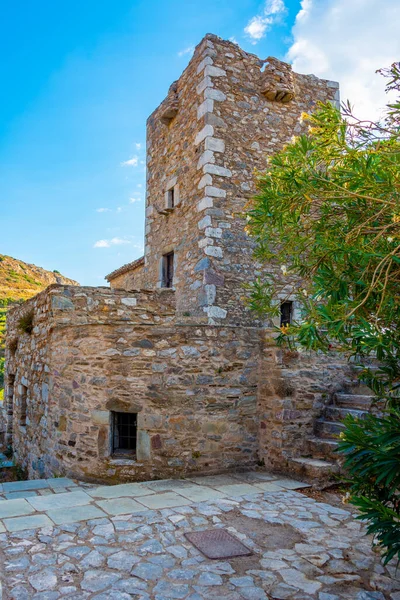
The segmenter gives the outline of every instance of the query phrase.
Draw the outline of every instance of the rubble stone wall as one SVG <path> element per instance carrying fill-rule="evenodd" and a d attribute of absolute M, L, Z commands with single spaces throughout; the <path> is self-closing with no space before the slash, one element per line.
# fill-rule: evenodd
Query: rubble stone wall
<path fill-rule="evenodd" d="M 115 289 L 122 289 L 126 290 L 139 289 L 143 289 L 143 267 L 141 266 L 124 272 L 120 274 L 113 278 L 111 283 L 111 287 Z"/>
<path fill-rule="evenodd" d="M 352 379 L 351 367 L 345 357 L 333 351 L 326 354 L 308 351 L 297 352 L 277 347 L 272 330 L 265 330 L 265 334 L 260 362 L 258 386 L 259 444 L 259 456 L 269 470 L 286 471 L 290 466 L 289 459 L 308 455 L 309 449 L 308 440 L 314 436 L 315 421 L 321 414 L 325 405 L 330 403 L 335 392 L 343 391 Z"/>
<path fill-rule="evenodd" d="M 189 313 L 196 320 L 207 318 L 209 324 L 218 323 L 260 325 L 256 317 L 247 310 L 243 301 L 246 292 L 242 286 L 260 272 L 253 259 L 254 244 L 245 231 L 245 205 L 255 192 L 255 170 L 265 171 L 268 156 L 280 150 L 293 136 L 305 132 L 307 125 L 301 122 L 301 113 L 313 110 L 318 101 L 338 102 L 338 83 L 293 73 L 290 65 L 273 58 L 261 60 L 256 56 L 245 52 L 235 44 L 208 34 L 197 47 L 188 66 L 178 81 L 173 84 L 167 97 L 149 118 L 147 132 L 147 192 L 145 265 L 142 284 L 146 287 L 161 286 L 161 257 L 165 252 L 175 251 L 175 285 L 178 313 Z M 173 210 L 165 210 L 165 193 L 172 185 L 176 185 L 178 204 Z M 174 116 L 166 121 L 165 114 Z"/>
<path fill-rule="evenodd" d="M 15 390 L 23 379 L 28 389 L 28 420 L 25 428 L 14 427 L 14 450 L 17 461 L 34 477 L 63 474 L 101 481 L 117 481 L 174 476 L 188 472 L 221 470 L 255 464 L 258 455 L 257 382 L 258 359 L 262 335 L 259 329 L 195 326 L 176 322 L 173 291 L 131 293 L 103 288 L 53 287 L 10 313 L 8 324 L 9 339 L 19 336 L 18 349 L 12 357 L 8 354 L 8 371 L 15 373 Z M 110 411 L 138 413 L 137 455 L 134 459 L 116 458 L 111 455 Z M 17 329 L 20 312 L 34 309 L 34 329 L 31 335 L 19 335 Z M 18 419 L 18 406 L 15 407 L 14 425 Z"/>

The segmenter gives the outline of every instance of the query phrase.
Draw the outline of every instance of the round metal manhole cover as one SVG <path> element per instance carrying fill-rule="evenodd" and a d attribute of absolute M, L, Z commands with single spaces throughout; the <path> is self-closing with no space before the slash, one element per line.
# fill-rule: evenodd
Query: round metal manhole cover
<path fill-rule="evenodd" d="M 213 559 L 224 559 L 242 556 L 248 556 L 252 555 L 252 551 L 231 534 L 221 528 L 214 530 L 209 530 L 185 533 L 185 537 L 204 555 L 208 558 Z"/>

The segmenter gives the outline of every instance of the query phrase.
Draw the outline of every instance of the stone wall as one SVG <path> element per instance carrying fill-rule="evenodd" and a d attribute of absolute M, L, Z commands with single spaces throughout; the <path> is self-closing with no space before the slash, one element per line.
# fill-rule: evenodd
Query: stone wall
<path fill-rule="evenodd" d="M 259 330 L 250 328 L 192 326 L 176 320 L 174 306 L 174 291 L 132 292 L 102 288 L 73 288 L 55 286 L 9 313 L 8 340 L 19 338 L 15 355 L 7 348 L 7 371 L 15 375 L 15 390 L 23 380 L 28 390 L 28 417 L 26 427 L 18 427 L 18 393 L 14 411 L 14 448 L 16 459 L 34 477 L 62 474 L 100 481 L 147 479 L 157 477 L 178 476 L 187 472 L 209 472 L 254 464 L 257 460 L 258 428 L 256 392 L 258 360 L 262 335 Z M 138 445 L 136 459 L 112 458 L 110 442 L 110 411 L 138 413 Z M 34 310 L 34 328 L 31 335 L 17 331 L 21 312 Z"/>
<path fill-rule="evenodd" d="M 139 289 L 143 288 L 143 279 L 144 257 L 138 259 L 117 269 L 105 277 L 110 283 L 111 288 L 118 289 L 132 290 L 133 289 Z"/>
<path fill-rule="evenodd" d="M 290 65 L 272 58 L 262 61 L 257 56 L 245 52 L 235 44 L 208 34 L 196 48 L 192 59 L 179 80 L 172 85 L 167 97 L 149 118 L 147 129 L 147 189 L 145 262 L 142 285 L 153 288 L 161 285 L 161 258 L 164 253 L 175 251 L 175 270 L 174 287 L 176 291 L 178 313 L 190 313 L 196 323 L 205 318 L 209 324 L 220 323 L 258 325 L 262 324 L 246 309 L 243 299 L 246 293 L 243 286 L 259 274 L 259 266 L 253 262 L 253 243 L 246 233 L 244 214 L 246 202 L 255 192 L 255 170 L 265 170 L 268 156 L 282 148 L 292 137 L 306 131 L 306 125 L 301 122 L 301 112 L 313 110 L 318 100 L 338 102 L 338 83 L 293 73 Z M 177 206 L 171 210 L 166 207 L 165 193 L 175 185 Z"/>
<path fill-rule="evenodd" d="M 276 347 L 273 330 L 266 330 L 260 364 L 258 387 L 259 443 L 259 455 L 269 469 L 280 471 L 290 470 L 290 459 L 309 455 L 309 440 L 313 437 L 315 422 L 322 412 L 325 405 L 330 403 L 334 394 L 343 389 L 352 377 L 350 365 L 344 356 L 333 351 L 325 354 L 308 351 L 299 352 L 286 350 Z"/>

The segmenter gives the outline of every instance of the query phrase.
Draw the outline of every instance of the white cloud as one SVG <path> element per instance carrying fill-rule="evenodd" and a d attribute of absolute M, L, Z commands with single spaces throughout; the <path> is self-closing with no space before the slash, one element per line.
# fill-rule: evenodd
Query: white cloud
<path fill-rule="evenodd" d="M 196 47 L 192 45 L 178 52 L 178 56 L 181 56 L 179 57 L 189 54 L 193 54 L 195 48 Z"/>
<path fill-rule="evenodd" d="M 96 241 L 93 247 L 96 248 L 108 248 L 112 246 L 117 245 L 131 244 L 131 241 L 121 238 L 115 237 L 111 239 L 105 239 Z"/>
<path fill-rule="evenodd" d="M 262 14 L 254 16 L 247 25 L 244 30 L 247 35 L 253 44 L 255 44 L 266 35 L 266 33 L 271 27 L 271 26 L 280 21 L 281 17 L 285 14 L 286 8 L 283 0 L 267 0 Z"/>
<path fill-rule="evenodd" d="M 107 212 L 111 212 L 111 209 L 107 208 L 100 208 L 96 209 L 96 212 L 101 213 Z"/>
<path fill-rule="evenodd" d="M 142 198 L 138 196 L 136 197 L 130 197 L 129 202 L 132 203 L 141 202 L 142 200 Z"/>
<path fill-rule="evenodd" d="M 384 92 L 385 83 L 383 78 L 375 73 L 378 68 L 387 67 L 400 57 L 400 37 L 398 33 L 398 25 L 400 21 L 400 5 L 398 0 L 311 0 L 303 0 L 293 30 L 293 43 L 288 52 L 287 58 L 292 62 L 295 71 L 303 73 L 312 73 L 320 77 L 339 81 L 343 100 L 349 99 L 355 109 L 355 113 L 362 118 L 377 118 L 387 99 Z"/>
<path fill-rule="evenodd" d="M 138 166 L 138 160 L 139 160 L 137 156 L 133 156 L 133 157 L 121 163 L 121 166 L 134 166 L 134 167 Z"/>
<path fill-rule="evenodd" d="M 135 146 L 137 150 L 140 150 L 142 146 L 142 144 L 140 143 L 135 143 Z"/>

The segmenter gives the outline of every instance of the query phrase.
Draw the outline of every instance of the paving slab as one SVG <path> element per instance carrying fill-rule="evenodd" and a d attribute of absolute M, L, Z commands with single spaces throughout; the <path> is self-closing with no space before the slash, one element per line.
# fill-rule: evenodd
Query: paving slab
<path fill-rule="evenodd" d="M 122 498 L 116 498 L 104 500 L 97 500 L 96 503 L 99 507 L 110 515 L 116 516 L 123 514 L 129 514 L 137 512 L 143 512 L 145 509 L 143 505 L 128 497 L 124 497 Z"/>
<path fill-rule="evenodd" d="M 238 480 L 234 476 L 221 474 L 223 475 L 205 476 L 200 476 L 188 478 L 188 481 L 199 485 L 215 487 L 224 485 L 237 484 Z"/>
<path fill-rule="evenodd" d="M 202 502 L 210 500 L 217 499 L 226 498 L 226 495 L 220 491 L 213 489 L 209 487 L 197 485 L 197 486 L 192 485 L 179 490 L 179 494 L 190 500 L 194 502 Z"/>
<path fill-rule="evenodd" d="M 259 480 L 258 482 L 254 482 L 254 485 L 261 490 L 265 492 L 277 492 L 282 491 L 285 489 L 284 488 L 278 485 L 275 481 L 267 482 L 263 482 Z"/>
<path fill-rule="evenodd" d="M 31 514 L 35 512 L 34 508 L 29 504 L 27 500 L 23 499 L 16 499 L 12 500 L 4 500 L 0 501 L 0 518 L 15 517 L 23 516 Z"/>
<path fill-rule="evenodd" d="M 6 531 L 6 530 L 2 522 L 0 520 L 0 533 L 2 533 Z M 1 594 L 0 596 L 0 600 L 1 600 Z"/>
<path fill-rule="evenodd" d="M 247 495 L 254 494 L 258 494 L 262 493 L 259 487 L 246 483 L 239 483 L 235 482 L 235 484 L 231 485 L 227 485 L 215 486 L 218 490 L 230 497 Z"/>
<path fill-rule="evenodd" d="M 151 509 L 157 509 L 172 508 L 182 506 L 186 506 L 192 504 L 192 502 L 186 498 L 180 495 L 173 492 L 167 492 L 165 493 L 155 494 L 152 496 L 146 496 L 140 497 L 138 501 L 145 506 Z"/>
<path fill-rule="evenodd" d="M 186 480 L 172 479 L 164 480 L 144 482 L 143 486 L 144 485 L 150 489 L 156 492 L 165 491 L 177 491 L 179 494 L 179 490 L 189 487 L 193 487 L 194 484 L 190 481 Z"/>
<path fill-rule="evenodd" d="M 62 477 L 58 478 L 50 478 L 46 480 L 51 488 L 56 488 L 63 487 L 63 488 L 76 486 L 77 488 L 77 484 L 71 479 L 65 477 Z"/>
<path fill-rule="evenodd" d="M 284 489 L 290 490 L 294 490 L 303 488 L 310 487 L 310 484 L 309 484 L 295 480 L 285 478 L 281 478 L 274 481 L 274 483 Z"/>
<path fill-rule="evenodd" d="M 56 509 L 47 511 L 47 514 L 54 523 L 61 525 L 82 521 L 106 517 L 107 515 L 99 508 L 93 505 L 83 505 L 62 509 Z"/>
<path fill-rule="evenodd" d="M 93 500 L 89 495 L 82 491 L 78 491 L 76 492 L 71 492 L 41 496 L 37 496 L 34 498 L 29 498 L 28 501 L 36 510 L 42 512 L 53 509 L 66 508 L 89 504 Z"/>
<path fill-rule="evenodd" d="M 36 491 L 21 491 L 19 492 L 10 492 L 5 494 L 6 499 L 10 499 L 10 500 L 14 499 L 21 498 L 38 497 Z"/>
<path fill-rule="evenodd" d="M 34 515 L 15 518 L 4 519 L 4 524 L 8 531 L 15 532 L 24 530 L 35 529 L 45 527 L 53 527 L 54 523 L 44 514 L 34 514 Z"/>
<path fill-rule="evenodd" d="M 102 498 L 107 499 L 111 498 L 128 497 L 137 497 L 154 494 L 154 491 L 141 484 L 137 483 L 131 483 L 127 484 L 123 484 L 112 486 L 100 486 L 96 488 L 89 489 L 85 492 L 91 496 L 97 498 Z"/>
<path fill-rule="evenodd" d="M 33 490 L 45 488 L 50 487 L 46 479 L 38 479 L 34 480 L 11 482 L 7 482 L 3 484 L 3 488 L 4 492 L 18 491 Z"/>
<path fill-rule="evenodd" d="M 255 472 L 249 471 L 250 472 L 237 473 L 236 472 L 234 476 L 244 482 L 256 483 L 259 481 L 272 481 L 278 478 L 276 475 L 268 473 L 259 472 Z"/>

